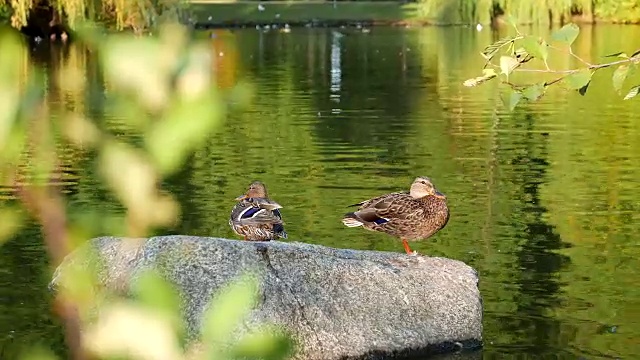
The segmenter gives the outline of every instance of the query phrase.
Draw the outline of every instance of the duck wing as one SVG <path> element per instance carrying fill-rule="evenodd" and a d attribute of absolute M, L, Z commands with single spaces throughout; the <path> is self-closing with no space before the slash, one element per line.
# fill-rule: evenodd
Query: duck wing
<path fill-rule="evenodd" d="M 383 195 L 354 204 L 346 206 L 349 207 L 359 206 L 359 210 L 371 207 L 378 207 L 376 206 L 384 207 L 387 202 L 392 198 L 405 195 L 409 195 L 409 192 L 404 191 L 402 192 L 396 192 Z"/>
<path fill-rule="evenodd" d="M 235 221 L 245 225 L 277 224 L 283 224 L 281 213 L 278 209 L 283 207 L 274 201 L 267 199 L 254 199 L 244 202 L 241 210 L 236 212 Z"/>
<path fill-rule="evenodd" d="M 425 210 L 420 206 L 415 201 L 407 192 L 399 192 L 385 195 L 365 201 L 360 205 L 360 209 L 352 214 L 359 220 L 366 223 L 374 223 L 380 225 L 391 222 L 401 220 L 407 220 L 423 216 Z"/>

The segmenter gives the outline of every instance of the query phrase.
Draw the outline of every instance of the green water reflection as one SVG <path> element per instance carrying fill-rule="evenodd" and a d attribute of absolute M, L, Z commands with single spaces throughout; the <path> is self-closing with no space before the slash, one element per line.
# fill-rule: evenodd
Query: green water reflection
<path fill-rule="evenodd" d="M 461 81 L 478 75 L 482 62 L 478 51 L 501 35 L 467 28 L 425 29 L 374 28 L 368 35 L 353 29 L 304 29 L 285 34 L 248 29 L 199 34 L 210 39 L 220 87 L 230 88 L 240 80 L 250 83 L 255 93 L 249 109 L 232 112 L 223 128 L 164 186 L 178 195 L 183 211 L 180 224 L 169 232 L 235 238 L 226 221 L 234 199 L 253 178 L 265 181 L 273 198 L 282 205 L 290 241 L 302 241 L 337 247 L 403 252 L 400 242 L 384 235 L 344 227 L 339 220 L 347 205 L 383 192 L 405 189 L 416 175 L 429 175 L 450 200 L 451 219 L 447 227 L 429 241 L 412 245 L 418 252 L 463 260 L 479 270 L 485 309 L 485 358 L 635 358 L 640 356 L 640 261 L 640 167 L 640 101 L 622 101 L 609 85 L 610 70 L 598 76 L 586 96 L 552 89 L 543 101 L 508 114 L 496 107 L 501 102 L 494 86 L 466 89 Z M 8 357 L 34 342 L 62 349 L 62 337 L 56 320 L 51 318 L 45 284 L 49 278 L 46 257 L 38 227 L 30 226 L 0 249 L 0 347 Z M 80 112 L 99 110 L 100 100 L 88 100 L 84 91 L 58 92 L 55 75 L 64 68 L 77 67 L 87 75 L 86 90 L 109 87 L 98 78 L 96 62 L 85 49 L 74 46 L 68 49 L 40 50 L 31 54 L 31 60 L 48 66 L 50 107 L 65 106 Z M 65 148 L 66 161 L 60 175 L 71 208 L 89 207 L 117 214 L 123 210 L 96 180 L 90 155 Z M 599 55 L 640 47 L 640 27 L 584 27 L 575 52 L 593 62 L 601 61 Z M 124 125 L 107 114 L 102 124 L 116 132 Z M 574 65 L 573 59 L 556 59 L 551 65 L 559 68 Z"/>

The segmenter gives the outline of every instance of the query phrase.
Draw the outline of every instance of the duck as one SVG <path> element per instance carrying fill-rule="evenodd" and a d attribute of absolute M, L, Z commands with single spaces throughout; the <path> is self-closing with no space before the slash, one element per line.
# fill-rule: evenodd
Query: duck
<path fill-rule="evenodd" d="M 411 185 L 409 191 L 396 192 L 383 195 L 366 200 L 356 204 L 349 205 L 349 207 L 359 206 L 357 211 L 346 213 L 342 218 L 343 224 L 348 227 L 362 227 L 368 230 L 386 233 L 401 240 L 407 255 L 417 255 L 416 251 L 411 251 L 408 241 L 424 240 L 432 236 L 446 226 L 449 220 L 450 214 L 447 204 L 447 197 L 436 189 L 430 178 L 423 176 L 417 176 Z"/>
<path fill-rule="evenodd" d="M 287 239 L 287 234 L 284 228 L 284 224 L 280 210 L 282 206 L 276 202 L 268 198 L 266 185 L 260 181 L 255 181 L 250 184 L 246 193 L 235 198 L 236 204 L 232 209 L 230 215 L 229 224 L 234 232 L 248 241 L 270 241 L 280 238 Z"/>

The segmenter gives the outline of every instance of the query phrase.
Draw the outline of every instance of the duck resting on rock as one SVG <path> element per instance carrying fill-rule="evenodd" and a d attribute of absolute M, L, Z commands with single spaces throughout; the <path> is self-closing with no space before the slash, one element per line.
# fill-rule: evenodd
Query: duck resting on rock
<path fill-rule="evenodd" d="M 357 227 L 361 226 L 368 230 L 383 232 L 401 239 L 407 254 L 417 254 L 412 252 L 407 241 L 425 240 L 446 226 L 449 219 L 449 211 L 446 201 L 446 196 L 437 190 L 429 178 L 420 176 L 415 179 L 410 188 L 410 192 L 395 192 L 376 197 L 350 206 L 360 206 L 357 211 L 345 214 L 342 219 L 343 224 L 349 227 Z"/>
<path fill-rule="evenodd" d="M 239 202 L 233 207 L 230 217 L 229 224 L 234 232 L 246 240 L 255 241 L 266 241 L 275 240 L 279 238 L 287 239 L 287 234 L 284 228 L 281 214 L 279 210 L 283 206 L 268 198 L 267 191 L 265 184 L 259 181 L 254 181 L 250 185 L 246 193 L 234 199 Z"/>

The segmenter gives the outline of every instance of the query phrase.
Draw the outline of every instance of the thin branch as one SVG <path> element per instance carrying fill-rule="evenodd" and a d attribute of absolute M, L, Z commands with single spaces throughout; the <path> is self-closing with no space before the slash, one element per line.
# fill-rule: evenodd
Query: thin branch
<path fill-rule="evenodd" d="M 580 57 L 576 55 L 573 51 L 571 47 L 569 47 L 569 54 L 571 55 L 583 63 L 588 66 L 592 66 L 594 65 L 586 61 Z"/>
<path fill-rule="evenodd" d="M 550 45 L 548 45 L 549 47 L 560 52 L 564 52 L 567 53 L 575 58 L 584 64 L 589 67 L 593 65 L 580 57 L 574 53 L 571 47 L 568 48 L 568 52 L 563 49 Z"/>
<path fill-rule="evenodd" d="M 51 185 L 37 188 L 25 185 L 20 182 L 14 181 L 17 194 L 27 210 L 41 223 L 46 246 L 54 265 L 60 264 L 69 251 L 68 232 L 66 226 L 66 214 L 61 196 L 58 192 L 52 191 Z M 77 360 L 86 360 L 87 356 L 82 349 L 80 323 L 78 312 L 76 307 L 72 302 L 68 301 L 60 294 L 56 294 L 54 305 L 54 309 L 65 325 L 65 338 L 71 353 L 71 358 Z"/>
<path fill-rule="evenodd" d="M 522 68 L 514 69 L 513 72 L 532 72 L 543 73 L 566 74 L 570 74 L 579 72 L 586 69 L 591 70 L 595 70 L 599 69 L 627 63 L 632 62 L 636 62 L 639 60 L 631 57 L 627 59 L 619 60 L 614 62 L 601 64 L 592 64 L 585 68 L 574 69 L 568 70 L 557 70 L 535 69 L 524 69 Z"/>
<path fill-rule="evenodd" d="M 60 191 L 52 185 L 51 174 L 47 174 L 49 179 L 42 186 L 30 185 L 18 180 L 18 171 L 14 169 L 13 178 L 13 183 L 17 196 L 23 204 L 24 208 L 41 224 L 44 241 L 54 268 L 60 264 L 71 250 L 65 205 Z M 75 304 L 60 293 L 56 293 L 54 304 L 54 311 L 64 323 L 65 338 L 72 360 L 86 360 L 90 357 L 83 349 L 81 342 L 81 324 L 78 310 Z M 31 152 L 36 161 L 53 161 L 57 166 L 57 154 L 48 141 L 48 135 L 51 133 L 47 107 L 43 106 L 39 111 L 39 115 L 31 125 L 28 138 L 28 142 L 32 148 Z M 43 158 L 42 153 L 48 156 Z"/>

